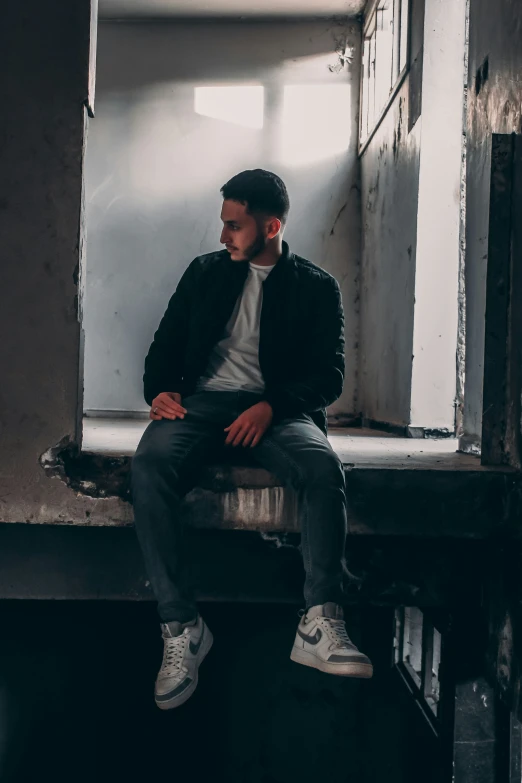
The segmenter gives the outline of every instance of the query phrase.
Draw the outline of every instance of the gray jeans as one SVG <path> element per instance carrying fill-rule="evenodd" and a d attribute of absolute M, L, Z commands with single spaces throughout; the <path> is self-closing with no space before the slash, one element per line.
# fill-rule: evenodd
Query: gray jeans
<path fill-rule="evenodd" d="M 184 585 L 182 575 L 186 565 L 183 559 L 179 506 L 183 497 L 194 485 L 198 469 L 212 451 L 224 444 L 224 430 L 245 410 L 260 400 L 260 395 L 248 392 L 218 392 L 206 391 L 184 397 L 183 404 L 188 411 L 184 419 L 152 421 L 143 435 L 132 463 L 132 489 L 135 524 L 147 571 L 158 605 L 159 614 L 163 622 L 175 620 L 185 622 L 193 618 L 197 611 L 191 596 Z M 306 607 L 333 601 L 342 602 L 343 561 L 346 532 L 346 498 L 343 466 L 325 436 L 307 415 L 286 419 L 270 427 L 258 446 L 248 450 L 260 465 L 277 475 L 284 484 L 293 486 L 298 494 L 305 575 L 304 595 Z"/>

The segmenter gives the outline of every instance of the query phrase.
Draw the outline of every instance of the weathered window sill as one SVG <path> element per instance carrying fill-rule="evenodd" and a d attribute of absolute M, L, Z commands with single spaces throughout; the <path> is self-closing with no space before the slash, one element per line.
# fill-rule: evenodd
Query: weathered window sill
<path fill-rule="evenodd" d="M 345 467 L 348 499 L 348 533 L 365 535 L 446 536 L 464 538 L 481 538 L 503 531 L 518 533 L 522 494 L 522 477 L 510 469 L 483 467 L 476 456 L 456 453 L 456 440 L 419 440 L 393 437 L 370 431 L 336 428 L 330 432 L 329 438 Z M 193 527 L 274 532 L 295 532 L 299 530 L 299 516 L 296 495 L 291 489 L 283 487 L 276 477 L 245 458 L 245 452 L 233 451 L 233 461 L 203 466 L 197 485 L 185 498 L 184 512 Z M 128 524 L 132 518 L 129 505 L 129 474 L 131 458 L 147 422 L 138 420 L 112 419 L 85 419 L 83 451 L 79 454 L 69 447 L 56 448 L 45 467 L 48 474 L 58 476 L 79 494 L 98 500 L 119 498 L 126 510 L 125 521 L 107 520 L 108 525 Z"/>

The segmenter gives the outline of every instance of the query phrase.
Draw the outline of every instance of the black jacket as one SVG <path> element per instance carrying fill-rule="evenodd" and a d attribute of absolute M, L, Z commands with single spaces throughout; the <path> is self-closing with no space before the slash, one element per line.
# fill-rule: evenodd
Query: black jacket
<path fill-rule="evenodd" d="M 306 260 L 290 252 L 287 244 L 283 242 L 283 254 L 263 284 L 263 298 L 260 329 L 259 362 L 266 386 L 264 396 L 273 408 L 275 422 L 283 418 L 306 413 L 326 433 L 326 408 L 341 395 L 344 377 L 344 317 L 339 284 L 330 274 Z M 148 405 L 161 392 L 179 392 L 183 397 L 193 392 L 199 378 L 205 371 L 211 350 L 221 337 L 244 285 L 249 269 L 248 262 L 233 262 L 226 250 L 195 258 L 183 275 L 157 330 L 145 361 L 144 396 Z"/>

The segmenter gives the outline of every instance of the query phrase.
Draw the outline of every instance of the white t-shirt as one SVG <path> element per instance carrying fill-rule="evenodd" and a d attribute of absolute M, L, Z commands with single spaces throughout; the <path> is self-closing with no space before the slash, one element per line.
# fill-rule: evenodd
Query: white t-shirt
<path fill-rule="evenodd" d="M 263 292 L 262 284 L 274 266 L 262 266 L 249 263 L 250 269 L 241 295 L 238 299 L 231 317 L 225 328 L 223 336 L 214 347 L 209 359 L 207 367 L 197 386 L 197 390 L 218 391 L 250 391 L 263 392 L 265 385 L 259 364 L 259 344 L 260 322 Z"/>

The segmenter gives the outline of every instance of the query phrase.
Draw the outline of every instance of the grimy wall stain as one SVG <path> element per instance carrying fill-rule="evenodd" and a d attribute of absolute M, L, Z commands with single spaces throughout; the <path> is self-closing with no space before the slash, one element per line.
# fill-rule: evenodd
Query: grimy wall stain
<path fill-rule="evenodd" d="M 194 257 L 220 248 L 220 186 L 241 169 L 260 167 L 276 171 L 287 182 L 291 200 L 290 220 L 284 235 L 293 250 L 328 270 L 340 280 L 346 313 L 346 380 L 344 393 L 330 412 L 353 413 L 356 380 L 360 241 L 359 163 L 357 157 L 357 115 L 360 63 L 360 24 L 327 20 L 308 22 L 207 22 L 203 20 L 130 24 L 101 23 L 99 30 L 95 121 L 90 124 L 86 161 L 86 203 L 87 213 L 86 284 L 84 305 L 85 349 L 85 409 L 90 410 L 146 410 L 142 389 L 143 361 L 153 334 L 184 269 Z"/>
<path fill-rule="evenodd" d="M 484 344 L 484 326 L 488 237 L 491 137 L 492 133 L 522 133 L 522 14 L 519 0 L 498 0 L 493 6 L 485 0 L 470 0 L 467 163 L 466 247 L 465 283 L 466 289 L 466 354 L 464 410 L 463 416 L 464 434 L 469 441 L 478 441 L 481 435 Z"/>
<path fill-rule="evenodd" d="M 415 75 L 413 67 L 396 96 L 381 124 L 361 158 L 363 248 L 361 266 L 360 350 L 359 366 L 358 408 L 370 419 L 404 425 L 409 424 L 412 361 L 416 241 L 420 156 L 420 122 L 410 122 L 418 112 L 419 93 L 410 82 Z M 418 62 L 423 41 L 424 0 L 415 0 L 412 4 L 411 61 Z M 417 81 L 420 90 L 420 77 Z"/>

